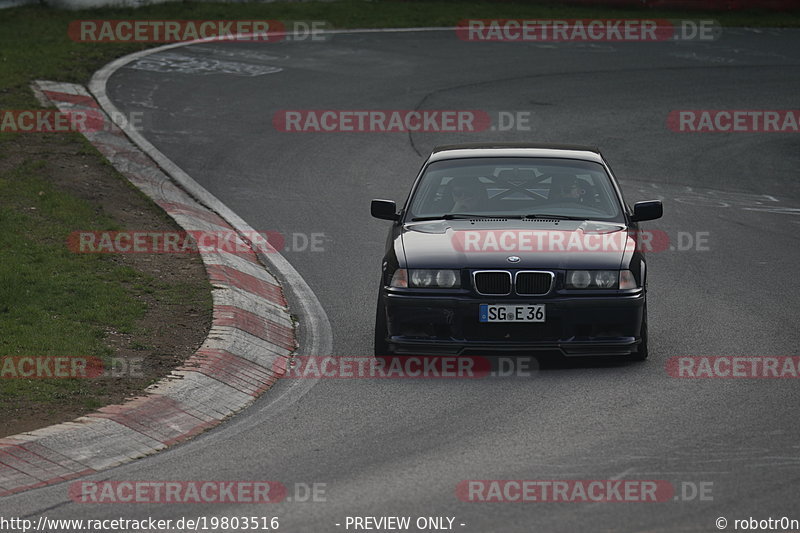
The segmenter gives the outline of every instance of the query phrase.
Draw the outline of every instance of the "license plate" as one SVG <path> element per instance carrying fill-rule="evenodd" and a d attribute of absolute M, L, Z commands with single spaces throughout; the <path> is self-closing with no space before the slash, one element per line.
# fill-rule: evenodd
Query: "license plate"
<path fill-rule="evenodd" d="M 481 304 L 479 310 L 479 322 L 545 322 L 545 304 L 510 305 L 488 304 Z"/>

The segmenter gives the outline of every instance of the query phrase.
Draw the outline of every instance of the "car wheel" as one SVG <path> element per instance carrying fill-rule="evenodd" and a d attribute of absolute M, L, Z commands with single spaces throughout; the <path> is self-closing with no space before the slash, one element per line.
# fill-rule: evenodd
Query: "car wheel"
<path fill-rule="evenodd" d="M 642 361 L 647 359 L 649 354 L 648 349 L 648 337 L 647 314 L 647 307 L 645 303 L 643 311 L 642 325 L 640 332 L 641 340 L 636 353 L 632 354 L 632 358 L 635 360 Z"/>
<path fill-rule="evenodd" d="M 379 295 L 378 299 L 376 312 L 374 336 L 374 354 L 376 357 L 387 356 L 391 355 L 391 351 L 387 341 L 388 333 L 386 314 L 382 299 Z"/>

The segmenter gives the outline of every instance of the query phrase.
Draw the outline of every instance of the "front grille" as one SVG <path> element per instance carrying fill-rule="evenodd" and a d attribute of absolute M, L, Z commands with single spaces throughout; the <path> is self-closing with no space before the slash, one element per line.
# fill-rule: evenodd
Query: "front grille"
<path fill-rule="evenodd" d="M 480 271 L 474 273 L 475 290 L 479 293 L 485 295 L 506 295 L 511 293 L 511 274 L 507 271 Z"/>
<path fill-rule="evenodd" d="M 476 292 L 482 295 L 497 296 L 509 295 L 513 293 L 520 296 L 543 296 L 550 292 L 554 279 L 554 273 L 546 271 L 518 271 L 495 270 L 491 271 L 477 271 L 473 273 L 474 287 Z"/>
<path fill-rule="evenodd" d="M 549 272 L 529 272 L 524 271 L 516 273 L 516 293 L 520 295 L 542 295 L 547 294 L 550 290 L 553 278 L 553 274 Z"/>

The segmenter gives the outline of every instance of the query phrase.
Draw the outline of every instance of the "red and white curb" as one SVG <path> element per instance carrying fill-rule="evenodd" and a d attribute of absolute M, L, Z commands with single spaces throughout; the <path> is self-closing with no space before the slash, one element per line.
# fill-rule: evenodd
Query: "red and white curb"
<path fill-rule="evenodd" d="M 285 370 L 287 360 L 297 347 L 294 327 L 282 289 L 277 279 L 258 262 L 255 255 L 221 252 L 201 254 L 213 288 L 214 309 L 211 330 L 203 345 L 182 365 L 165 378 L 147 389 L 143 395 L 119 405 L 108 406 L 72 421 L 0 439 L 0 496 L 6 495 L 82 476 L 145 456 L 196 435 L 246 407 L 275 382 Z M 165 173 L 115 125 L 83 135 L 132 183 L 166 211 L 185 231 L 236 231 L 225 219 L 199 203 Z M 111 123 L 94 98 L 80 85 L 38 81 L 34 89 L 63 111 L 88 111 L 101 114 Z"/>

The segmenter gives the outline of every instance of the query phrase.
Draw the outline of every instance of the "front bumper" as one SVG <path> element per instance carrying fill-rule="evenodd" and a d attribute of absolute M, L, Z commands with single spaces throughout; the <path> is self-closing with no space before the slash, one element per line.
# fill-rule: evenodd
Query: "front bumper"
<path fill-rule="evenodd" d="M 495 298 L 470 295 L 443 296 L 393 291 L 385 288 L 383 294 L 383 303 L 386 309 L 389 348 L 396 354 L 441 355 L 458 355 L 467 353 L 504 352 L 556 351 L 568 356 L 601 355 L 629 355 L 636 352 L 641 341 L 641 329 L 645 300 L 644 292 L 606 296 L 560 296 L 541 298 Z M 546 304 L 546 323 L 479 323 L 479 305 L 484 303 L 493 304 Z"/>

